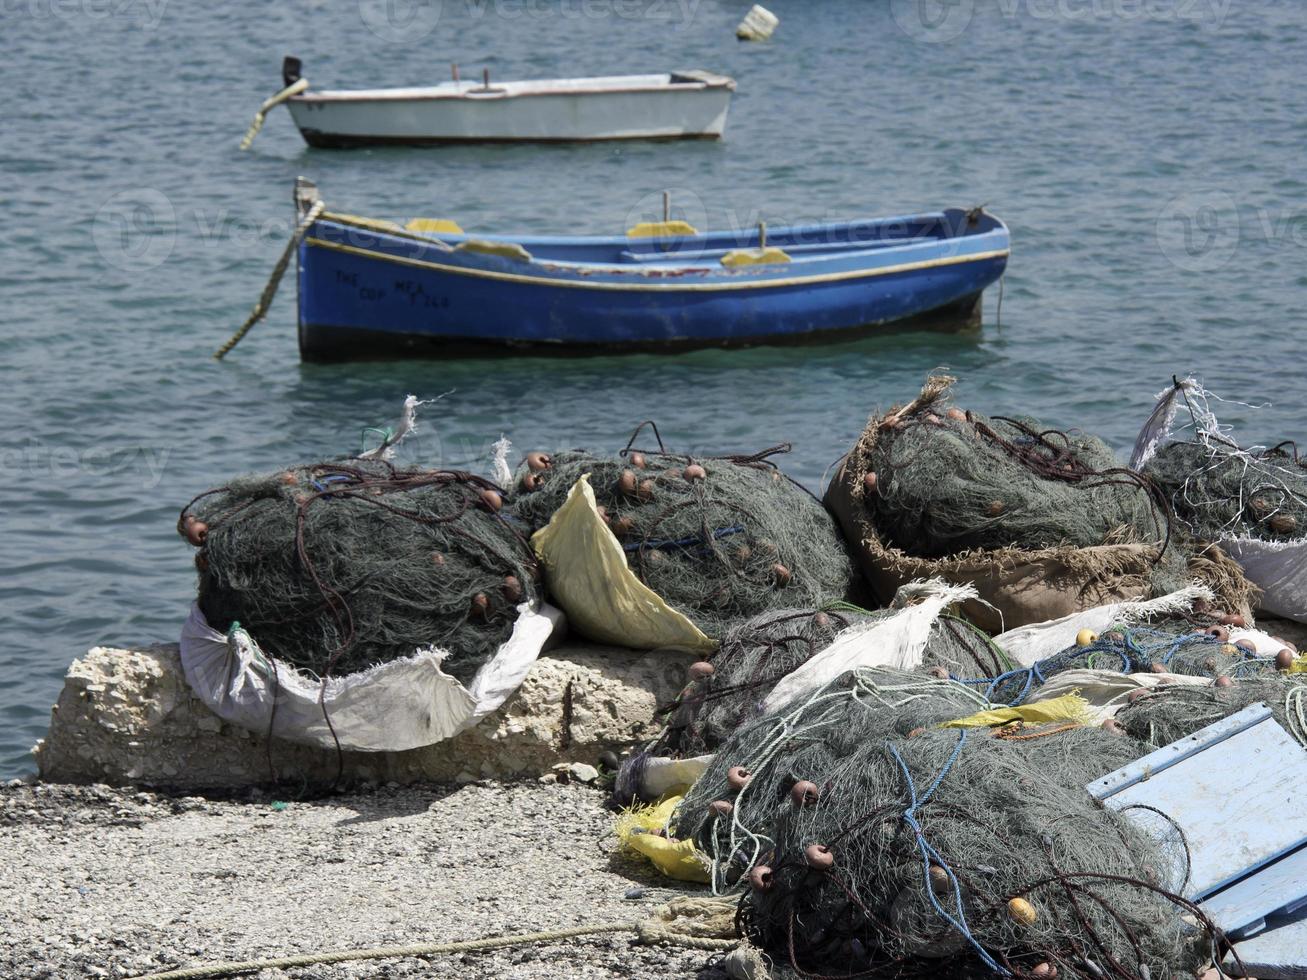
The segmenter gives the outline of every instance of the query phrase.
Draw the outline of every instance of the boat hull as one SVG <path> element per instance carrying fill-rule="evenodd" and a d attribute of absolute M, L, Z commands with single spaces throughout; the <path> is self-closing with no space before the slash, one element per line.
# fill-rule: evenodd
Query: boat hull
<path fill-rule="evenodd" d="M 567 353 L 665 350 L 811 342 L 897 325 L 965 328 L 977 326 L 982 291 L 1003 273 L 1007 259 L 1006 229 L 998 240 L 964 238 L 905 249 L 885 248 L 871 260 L 864 255 L 833 259 L 808 273 L 791 266 L 772 266 L 760 273 L 732 274 L 723 270 L 654 268 L 619 274 L 606 265 L 602 271 L 580 271 L 551 263 L 484 256 L 473 266 L 461 253 L 432 243 L 329 225 L 310 232 L 299 248 L 299 342 L 303 359 L 314 360 L 406 355 L 449 356 L 493 349 Z"/>
<path fill-rule="evenodd" d="M 406 145 L 515 142 L 575 142 L 638 139 L 717 139 L 723 133 L 732 92 L 728 87 L 665 86 L 629 91 L 524 94 L 480 97 L 474 91 L 457 98 L 371 98 L 325 99 L 304 96 L 288 101 L 289 111 L 306 142 L 313 147 L 344 148 L 371 145 Z"/>

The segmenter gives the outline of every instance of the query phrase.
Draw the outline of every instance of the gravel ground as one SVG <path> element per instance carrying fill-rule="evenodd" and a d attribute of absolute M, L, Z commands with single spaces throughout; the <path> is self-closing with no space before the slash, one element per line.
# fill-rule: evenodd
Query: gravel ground
<path fill-rule="evenodd" d="M 10 978 L 122 977 L 208 961 L 261 958 L 358 947 L 458 940 L 645 918 L 658 905 L 686 892 L 665 887 L 645 867 L 615 854 L 601 792 L 581 785 L 506 784 L 383 789 L 285 805 L 260 794 L 239 802 L 93 787 L 14 783 L 0 788 L 0 976 Z M 639 945 L 630 934 L 613 934 L 485 953 L 403 960 L 380 960 L 246 974 L 264 980 L 278 978 L 483 977 L 514 978 L 687 977 L 722 979 L 711 952 Z"/>

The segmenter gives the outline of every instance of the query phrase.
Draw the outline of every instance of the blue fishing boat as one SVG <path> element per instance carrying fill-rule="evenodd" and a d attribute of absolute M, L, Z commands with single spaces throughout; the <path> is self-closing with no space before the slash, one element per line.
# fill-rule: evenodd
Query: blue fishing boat
<path fill-rule="evenodd" d="M 978 208 L 777 229 L 702 233 L 680 221 L 650 222 L 613 237 L 468 235 L 451 221 L 419 219 L 405 225 L 328 212 L 312 183 L 301 179 L 295 193 L 300 216 L 298 249 L 298 325 L 301 356 L 309 360 L 405 355 L 449 355 L 504 348 L 538 352 L 607 352 L 786 343 L 843 337 L 897 323 L 958 329 L 979 325 L 981 293 L 1003 274 L 1009 254 L 1009 233 L 1002 221 Z"/>

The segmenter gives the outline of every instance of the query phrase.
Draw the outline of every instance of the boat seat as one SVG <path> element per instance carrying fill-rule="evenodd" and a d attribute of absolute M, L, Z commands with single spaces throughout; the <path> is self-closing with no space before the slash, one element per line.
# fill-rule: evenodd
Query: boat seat
<path fill-rule="evenodd" d="M 792 259 L 784 250 L 771 246 L 755 249 L 740 249 L 729 251 L 721 257 L 720 264 L 725 267 L 730 268 L 759 265 L 789 263 Z"/>
<path fill-rule="evenodd" d="M 626 231 L 626 235 L 630 238 L 665 237 L 691 237 L 699 235 L 697 230 L 687 222 L 680 220 L 672 220 L 661 222 L 641 222 Z"/>
<path fill-rule="evenodd" d="M 457 222 L 449 219 L 414 218 L 406 222 L 405 229 L 412 232 L 436 234 L 463 234 L 463 230 Z"/>
<path fill-rule="evenodd" d="M 824 252 L 852 252 L 907 245 L 940 240 L 936 235 L 921 235 L 908 238 L 891 239 L 852 244 L 846 243 L 813 243 L 786 245 L 784 252 L 790 256 L 797 254 L 812 254 Z M 733 251 L 749 251 L 729 248 L 701 249 L 685 248 L 684 253 L 649 251 L 650 252 L 626 250 L 619 252 L 618 258 L 624 262 L 667 262 L 678 258 L 698 260 L 721 259 Z"/>
<path fill-rule="evenodd" d="M 470 239 L 455 246 L 454 252 L 470 252 L 495 256 L 518 261 L 532 262 L 532 254 L 519 244 L 510 242 L 493 242 L 477 239 Z"/>

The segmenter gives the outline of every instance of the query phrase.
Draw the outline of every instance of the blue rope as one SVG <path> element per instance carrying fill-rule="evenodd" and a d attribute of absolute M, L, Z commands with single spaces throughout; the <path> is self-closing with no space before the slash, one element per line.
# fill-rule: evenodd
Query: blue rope
<path fill-rule="evenodd" d="M 653 540 L 629 543 L 622 546 L 626 552 L 634 552 L 645 548 L 652 549 L 658 549 L 668 547 L 679 547 L 688 549 L 691 545 L 701 545 L 700 550 L 706 550 L 706 545 L 699 536 L 674 539 Z M 731 535 L 743 532 L 746 528 L 742 525 L 735 525 L 712 531 L 712 539 L 716 540 Z"/>
<path fill-rule="evenodd" d="M 936 912 L 964 936 L 987 967 L 1000 976 L 1011 976 L 1010 972 L 997 963 L 972 934 L 966 921 L 960 885 L 952 870 L 935 848 L 927 842 L 915 812 L 928 801 L 949 773 L 959 756 L 967 737 L 967 732 L 964 728 L 959 734 L 958 741 L 947 761 L 925 792 L 919 797 L 910 771 L 896 747 L 887 741 L 885 744 L 904 777 L 911 803 L 903 814 L 904 821 L 913 832 L 923 863 L 923 877 L 927 895 Z M 945 909 L 936 896 L 930 882 L 930 870 L 932 859 L 947 873 L 958 912 L 956 919 Z"/>

